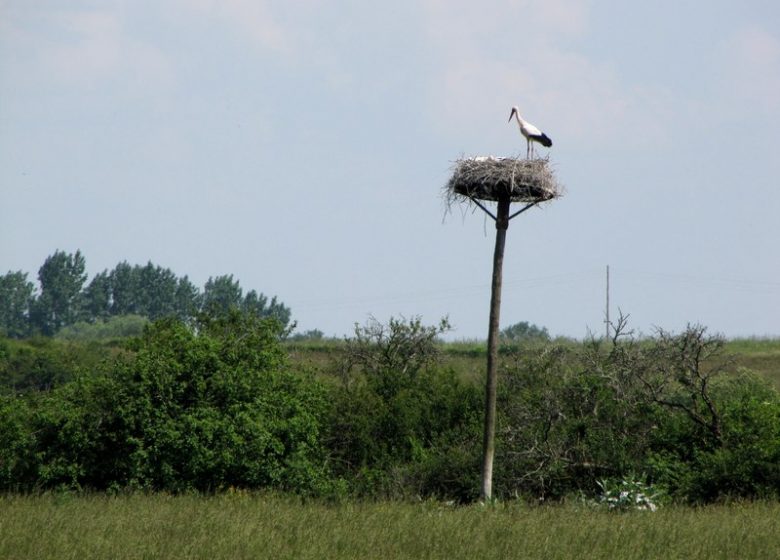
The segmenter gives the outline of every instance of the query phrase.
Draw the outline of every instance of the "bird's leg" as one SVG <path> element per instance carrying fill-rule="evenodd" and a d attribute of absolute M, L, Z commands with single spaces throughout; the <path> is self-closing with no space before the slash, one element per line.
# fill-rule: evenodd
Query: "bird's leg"
<path fill-rule="evenodd" d="M 530 156 L 531 146 L 531 144 L 530 140 L 527 140 L 527 160 Z"/>

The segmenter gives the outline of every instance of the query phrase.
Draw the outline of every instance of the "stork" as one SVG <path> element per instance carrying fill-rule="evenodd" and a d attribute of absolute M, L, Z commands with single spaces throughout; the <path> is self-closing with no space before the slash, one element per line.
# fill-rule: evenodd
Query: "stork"
<path fill-rule="evenodd" d="M 533 142 L 537 142 L 546 147 L 551 147 L 552 143 L 551 139 L 532 124 L 526 121 L 521 117 L 517 106 L 513 106 L 510 115 L 509 120 L 510 122 L 514 116 L 516 118 L 521 132 L 527 141 L 527 158 L 534 154 Z"/>

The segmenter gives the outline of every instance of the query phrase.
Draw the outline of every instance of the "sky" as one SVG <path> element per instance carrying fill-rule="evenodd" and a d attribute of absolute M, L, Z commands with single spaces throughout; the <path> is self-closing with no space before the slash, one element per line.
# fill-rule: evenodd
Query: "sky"
<path fill-rule="evenodd" d="M 695 322 L 727 337 L 780 336 L 780 8 L 775 0 L 626 2 L 614 0 L 432 0 L 380 2 L 309 0 L 0 0 L 0 272 L 22 270 L 34 281 L 43 261 L 57 250 L 83 252 L 90 277 L 121 262 L 164 266 L 202 286 L 209 277 L 232 273 L 243 288 L 274 296 L 291 308 L 299 333 L 316 328 L 331 336 L 346 336 L 370 318 L 418 317 L 431 326 L 447 315 L 454 328 L 449 339 L 486 338 L 495 227 L 478 209 L 445 207 L 441 194 L 458 157 L 525 154 L 525 141 L 508 117 L 512 105 L 553 139 L 552 149 L 540 148 L 565 188 L 566 196 L 513 219 L 507 235 L 501 325 L 527 321 L 558 335 L 580 338 L 604 332 L 606 265 L 610 267 L 611 317 L 622 311 L 638 334 L 651 334 L 658 328 L 676 332 Z"/>

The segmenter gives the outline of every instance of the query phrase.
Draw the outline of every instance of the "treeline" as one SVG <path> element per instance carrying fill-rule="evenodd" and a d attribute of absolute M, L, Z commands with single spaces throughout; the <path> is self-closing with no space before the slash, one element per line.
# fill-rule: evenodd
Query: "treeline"
<path fill-rule="evenodd" d="M 49 339 L 16 340 L 0 338 L 0 491 L 31 491 L 64 488 L 115 492 L 132 491 L 213 492 L 232 488 L 269 489 L 326 497 L 432 497 L 468 502 L 479 498 L 483 388 L 455 372 L 442 358 L 439 336 L 449 328 L 446 322 L 428 327 L 416 319 L 359 325 L 328 362 L 316 366 L 290 362 L 283 340 L 286 331 L 278 320 L 235 311 L 211 317 L 202 313 L 191 325 L 170 317 L 157 321 L 122 346 L 81 345 Z M 780 497 L 780 395 L 762 379 L 736 367 L 723 352 L 723 340 L 694 325 L 676 336 L 663 332 L 638 342 L 618 331 L 613 341 L 530 344 L 514 354 L 501 355 L 494 495 L 503 499 L 519 496 L 532 501 L 581 498 L 626 481 L 639 481 L 673 500 L 700 504 L 730 497 L 775 498 Z M 42 388 L 41 371 L 61 372 Z"/>
<path fill-rule="evenodd" d="M 126 315 L 142 316 L 152 321 L 165 317 L 174 317 L 185 322 L 192 321 L 199 312 L 213 313 L 236 309 L 260 317 L 274 317 L 286 326 L 290 320 L 290 310 L 274 297 L 269 300 L 266 296 L 253 290 L 246 293 L 232 274 L 209 278 L 202 290 L 193 284 L 186 275 L 179 277 L 172 271 L 149 262 L 143 266 L 121 262 L 111 270 L 104 270 L 87 282 L 84 257 L 78 249 L 73 255 L 59 250 L 46 259 L 37 273 L 38 286 L 28 279 L 28 272 L 10 271 L 0 277 L 0 332 L 15 339 L 36 334 L 53 335 L 65 327 L 82 322 L 94 323 Z"/>

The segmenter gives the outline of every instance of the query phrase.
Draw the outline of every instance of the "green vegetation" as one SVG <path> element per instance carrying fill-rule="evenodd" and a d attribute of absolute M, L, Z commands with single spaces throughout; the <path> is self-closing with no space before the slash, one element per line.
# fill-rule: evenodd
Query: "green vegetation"
<path fill-rule="evenodd" d="M 390 502 L 372 503 L 356 502 L 334 505 L 263 494 L 229 492 L 220 496 L 206 497 L 157 494 L 116 497 L 55 495 L 0 498 L 0 558 L 72 559 L 89 558 L 247 559 L 251 558 L 330 559 L 413 558 L 471 559 L 475 558 L 620 559 L 683 558 L 687 560 L 760 559 L 780 557 L 780 504 L 763 502 L 690 508 L 670 507 L 654 512 L 619 513 L 589 510 L 580 505 L 529 507 L 514 501 L 494 507 L 453 507 L 435 502 L 409 503 Z"/>
<path fill-rule="evenodd" d="M 458 558 L 491 557 L 566 558 L 763 558 L 780 556 L 780 396 L 777 389 L 778 341 L 724 341 L 698 326 L 637 341 L 618 332 L 613 340 L 507 340 L 501 351 L 498 441 L 494 485 L 496 503 L 477 505 L 480 470 L 483 354 L 476 343 L 443 344 L 438 338 L 450 327 L 446 321 L 429 327 L 416 319 L 357 325 L 353 336 L 341 341 L 324 339 L 318 331 L 295 339 L 279 320 L 235 309 L 183 321 L 173 317 L 153 321 L 131 316 L 62 328 L 58 337 L 0 338 L 0 492 L 0 558 L 257 558 Z M 763 365 L 757 374 L 746 364 Z"/>
<path fill-rule="evenodd" d="M 740 366 L 757 373 L 772 383 L 776 388 L 780 389 L 780 339 L 739 339 L 728 341 L 726 345 L 726 350 L 734 355 L 736 363 Z"/>
<path fill-rule="evenodd" d="M 477 498 L 481 441 L 483 355 L 464 352 L 462 346 L 439 343 L 448 323 L 428 327 L 416 319 L 357 325 L 353 336 L 339 342 L 315 337 L 290 342 L 289 332 L 280 321 L 233 309 L 231 313 L 202 314 L 192 323 L 169 317 L 146 325 L 140 337 L 99 339 L 95 336 L 50 338 L 0 339 L 0 489 L 15 491 L 58 489 L 109 491 L 219 492 L 228 488 L 267 489 L 336 500 L 348 498 L 434 498 L 469 504 Z M 494 486 L 498 499 L 519 496 L 529 501 L 558 501 L 581 495 L 593 500 L 621 484 L 658 491 L 670 502 L 702 504 L 737 498 L 777 498 L 780 488 L 780 396 L 768 381 L 738 365 L 727 353 L 728 344 L 695 325 L 676 335 L 660 332 L 652 339 L 635 340 L 619 332 L 613 341 L 529 340 L 507 344 L 501 355 L 498 440 Z M 116 325 L 138 323 L 129 316 Z"/>
<path fill-rule="evenodd" d="M 152 324 L 136 342 L 107 369 L 80 375 L 48 391 L 4 396 L 0 402 L 0 423 L 5 431 L 0 449 L 0 484 L 6 488 L 31 489 L 35 487 L 113 490 L 138 488 L 154 490 L 218 490 L 233 485 L 247 487 L 267 487 L 325 494 L 327 482 L 319 441 L 320 417 L 324 412 L 324 396 L 318 386 L 290 373 L 278 342 L 283 330 L 279 322 L 236 312 L 216 319 L 201 319 L 196 331 L 171 318 Z"/>
<path fill-rule="evenodd" d="M 545 342 L 550 340 L 549 334 L 546 328 L 536 326 L 527 322 L 520 322 L 509 326 L 501 330 L 501 337 L 506 341 L 514 342 L 525 341 L 540 341 Z"/>
<path fill-rule="evenodd" d="M 270 299 L 254 290 L 245 293 L 237 280 L 230 274 L 208 279 L 202 292 L 185 276 L 179 278 L 170 270 L 152 264 L 132 266 L 126 262 L 121 262 L 111 271 L 106 270 L 96 275 L 87 283 L 84 256 L 78 251 L 74 254 L 57 251 L 46 259 L 38 272 L 39 289 L 27 279 L 28 273 L 20 271 L 11 271 L 0 277 L 0 334 L 13 338 L 21 338 L 32 335 L 60 335 L 69 339 L 90 337 L 105 338 L 107 331 L 116 330 L 115 320 L 129 316 L 139 316 L 152 321 L 167 317 L 174 317 L 184 322 L 193 322 L 199 313 L 223 314 L 235 309 L 260 317 L 273 317 L 286 326 L 290 321 L 290 310 L 274 297 Z M 95 330 L 85 327 L 93 324 L 99 325 Z"/>

